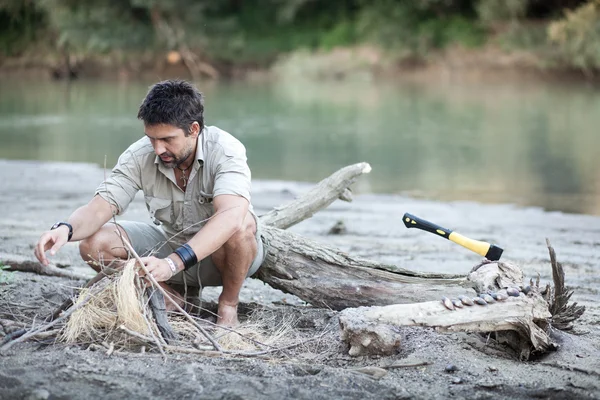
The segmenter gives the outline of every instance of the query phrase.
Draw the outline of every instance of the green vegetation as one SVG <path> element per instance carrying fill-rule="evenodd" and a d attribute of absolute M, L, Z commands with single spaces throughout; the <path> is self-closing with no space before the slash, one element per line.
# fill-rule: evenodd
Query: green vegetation
<path fill-rule="evenodd" d="M 0 285 L 11 283 L 14 279 L 13 272 L 5 271 L 11 267 L 7 266 L 6 266 L 0 263 Z"/>
<path fill-rule="evenodd" d="M 109 55 L 121 60 L 162 54 L 173 49 L 186 59 L 186 54 L 200 54 L 201 59 L 223 69 L 233 65 L 268 66 L 281 54 L 299 50 L 330 50 L 337 47 L 367 44 L 376 46 L 394 57 L 425 59 L 430 52 L 450 46 L 476 47 L 495 40 L 506 49 L 518 48 L 533 52 L 548 60 L 548 64 L 591 71 L 600 68 L 600 0 L 413 0 L 255 0 L 251 1 L 233 0 L 90 0 L 83 2 L 75 0 L 0 0 L 0 59 L 22 55 L 28 52 L 76 55 L 82 57 Z"/>

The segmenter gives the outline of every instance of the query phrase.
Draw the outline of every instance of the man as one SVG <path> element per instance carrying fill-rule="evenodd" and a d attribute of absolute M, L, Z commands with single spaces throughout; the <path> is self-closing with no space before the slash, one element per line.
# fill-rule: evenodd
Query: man
<path fill-rule="evenodd" d="M 120 157 L 110 176 L 100 185 L 91 201 L 74 212 L 66 222 L 58 222 L 48 231 L 42 234 L 35 248 L 35 256 L 44 265 L 48 265 L 46 250 L 53 256 L 67 241 L 81 241 L 79 247 L 82 258 L 99 272 L 98 260 L 104 263 L 128 259 L 129 255 L 117 231 L 130 242 L 138 254 L 147 256 L 142 259 L 148 270 L 164 288 L 175 294 L 171 285 L 201 286 L 223 286 L 219 299 L 217 324 L 232 326 L 238 323 L 237 308 L 241 287 L 246 277 L 255 273 L 263 261 L 265 253 L 256 216 L 250 203 L 251 174 L 247 162 L 244 146 L 230 134 L 216 127 L 204 126 L 202 93 L 186 81 L 170 80 L 156 84 L 151 88 L 139 109 L 138 116 L 144 123 L 145 137 L 132 144 Z M 122 215 L 139 190 L 143 191 L 147 208 L 155 225 L 130 221 L 109 222 L 114 215 Z"/>

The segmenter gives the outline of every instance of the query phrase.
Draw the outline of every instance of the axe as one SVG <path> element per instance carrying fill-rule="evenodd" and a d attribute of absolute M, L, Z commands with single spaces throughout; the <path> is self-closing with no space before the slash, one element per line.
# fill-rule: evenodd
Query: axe
<path fill-rule="evenodd" d="M 484 257 L 489 260 L 494 261 L 499 260 L 503 252 L 503 249 L 493 244 L 468 238 L 458 233 L 417 217 L 406 212 L 403 217 L 403 222 L 407 228 L 417 228 L 438 235 L 456 243 Z"/>

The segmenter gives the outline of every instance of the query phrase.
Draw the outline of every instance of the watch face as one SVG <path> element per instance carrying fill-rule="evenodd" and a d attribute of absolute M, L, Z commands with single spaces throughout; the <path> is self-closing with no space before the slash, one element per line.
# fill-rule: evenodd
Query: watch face
<path fill-rule="evenodd" d="M 55 223 L 51 228 L 51 229 L 55 229 L 59 227 L 59 223 Z"/>

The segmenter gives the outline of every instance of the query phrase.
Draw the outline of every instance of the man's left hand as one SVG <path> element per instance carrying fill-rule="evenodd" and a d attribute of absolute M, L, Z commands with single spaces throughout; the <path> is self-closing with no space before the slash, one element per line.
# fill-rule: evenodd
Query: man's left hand
<path fill-rule="evenodd" d="M 158 282 L 167 281 L 172 277 L 173 273 L 168 263 L 165 259 L 162 259 L 151 256 L 152 257 L 142 257 L 141 259 L 146 267 L 148 271 L 154 278 Z M 141 270 L 140 276 L 144 274 Z"/>

